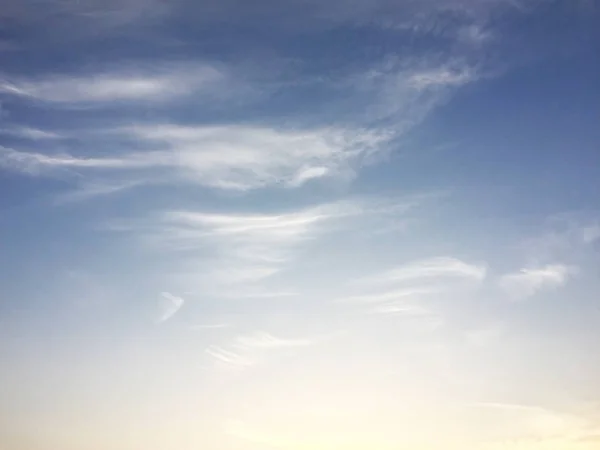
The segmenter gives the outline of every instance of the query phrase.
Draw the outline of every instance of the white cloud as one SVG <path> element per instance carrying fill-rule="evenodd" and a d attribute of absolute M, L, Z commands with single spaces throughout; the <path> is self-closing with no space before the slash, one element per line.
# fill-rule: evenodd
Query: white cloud
<path fill-rule="evenodd" d="M 561 264 L 552 264 L 536 268 L 524 268 L 517 272 L 505 275 L 500 280 L 500 285 L 512 298 L 524 298 L 532 296 L 541 290 L 558 288 L 566 283 L 571 275 L 575 273 L 577 269 Z"/>
<path fill-rule="evenodd" d="M 423 121 L 429 113 L 449 98 L 454 91 L 464 85 L 476 81 L 480 76 L 476 68 L 465 63 L 459 55 L 450 54 L 442 55 L 414 55 L 404 58 L 390 57 L 361 73 L 351 76 L 348 83 L 354 90 L 351 95 L 365 103 L 359 106 L 368 121 L 388 120 L 393 118 L 393 125 L 389 131 L 396 137 L 400 137 Z"/>
<path fill-rule="evenodd" d="M 161 323 L 169 319 L 182 307 L 184 303 L 184 299 L 167 292 L 162 292 L 161 295 L 162 299 L 159 305 L 159 310 L 157 320 L 158 323 Z"/>
<path fill-rule="evenodd" d="M 280 350 L 314 345 L 317 341 L 315 339 L 301 338 L 290 339 L 277 337 L 267 332 L 255 332 L 236 336 L 228 346 L 222 346 L 212 345 L 206 351 L 211 357 L 215 358 L 218 362 L 241 368 L 255 364 L 265 357 L 265 353 Z"/>
<path fill-rule="evenodd" d="M 156 125 L 121 129 L 117 134 L 135 143 L 147 145 L 154 150 L 127 153 L 108 157 L 80 157 L 69 155 L 50 155 L 0 148 L 0 165 L 29 173 L 40 173 L 59 168 L 119 172 L 128 175 L 133 170 L 157 170 L 174 182 L 196 183 L 210 187 L 231 190 L 247 190 L 270 186 L 298 187 L 315 178 L 330 177 L 351 171 L 360 165 L 364 156 L 378 149 L 385 139 L 375 132 L 360 130 L 352 131 L 332 128 L 305 130 L 277 130 L 272 128 L 231 125 L 212 127 L 185 127 Z"/>
<path fill-rule="evenodd" d="M 367 277 L 359 281 L 360 283 L 381 285 L 382 284 L 411 283 L 419 282 L 428 283 L 429 280 L 446 281 L 456 279 L 476 282 L 480 282 L 486 277 L 486 267 L 481 265 L 473 265 L 452 257 L 434 257 L 436 258 L 427 259 L 409 263 L 394 269 L 373 276 Z"/>
<path fill-rule="evenodd" d="M 265 332 L 257 332 L 247 335 L 239 336 L 235 341 L 235 345 L 243 348 L 256 349 L 266 349 L 264 350 L 292 347 L 299 347 L 312 345 L 316 341 L 309 339 L 285 339 L 277 337 Z"/>
<path fill-rule="evenodd" d="M 409 317 L 420 320 L 427 325 L 426 329 L 436 329 L 443 321 L 438 311 L 433 306 L 430 300 L 457 292 L 463 289 L 479 285 L 487 275 L 485 266 L 469 264 L 456 258 L 446 257 L 438 257 L 414 261 L 395 268 L 362 278 L 351 284 L 354 291 L 358 290 L 361 293 L 338 297 L 336 303 L 352 305 L 367 313 L 383 314 Z"/>
<path fill-rule="evenodd" d="M 290 187 L 298 187 L 310 180 L 327 176 L 334 176 L 342 171 L 350 170 L 360 163 L 361 157 L 379 148 L 386 138 L 375 131 L 328 128 L 300 130 L 271 128 L 259 126 L 240 126 L 236 125 L 209 127 L 187 127 L 164 125 L 131 127 L 120 131 L 137 140 L 161 146 L 172 155 L 182 174 L 189 180 L 213 187 L 226 189 L 245 190 L 278 184 Z"/>
<path fill-rule="evenodd" d="M 374 313 L 400 315 L 431 318 L 435 316 L 430 309 L 424 306 L 403 302 L 389 302 L 373 307 L 371 311 Z"/>
<path fill-rule="evenodd" d="M 342 298 L 337 301 L 343 303 L 371 304 L 382 303 L 404 299 L 420 298 L 424 296 L 434 294 L 440 292 L 439 288 L 427 287 L 413 287 L 394 289 L 382 292 L 372 293 L 361 295 L 356 295 Z"/>
<path fill-rule="evenodd" d="M 220 329 L 229 328 L 231 325 L 228 323 L 215 323 L 213 324 L 198 324 L 190 326 L 189 328 L 193 330 L 203 330 L 216 329 Z"/>
<path fill-rule="evenodd" d="M 263 270 L 269 263 L 278 263 L 286 260 L 289 248 L 300 241 L 309 237 L 316 224 L 334 216 L 334 212 L 325 207 L 318 207 L 293 212 L 274 214 L 241 214 L 211 213 L 195 211 L 172 211 L 162 214 L 160 221 L 165 226 L 160 226 L 158 237 L 160 241 L 172 247 L 191 248 L 198 246 L 205 246 L 208 241 L 217 246 L 229 256 L 235 255 L 239 259 L 260 263 Z"/>
<path fill-rule="evenodd" d="M 21 138 L 24 138 L 34 140 L 59 139 L 63 136 L 57 133 L 36 128 L 29 127 L 23 126 L 14 126 L 11 127 L 0 129 L 0 134 L 5 134 Z"/>
<path fill-rule="evenodd" d="M 331 169 L 321 166 L 313 166 L 311 167 L 307 167 L 299 170 L 293 179 L 289 183 L 290 187 L 295 187 L 300 186 L 306 182 L 310 180 L 324 177 L 328 175 Z"/>
<path fill-rule="evenodd" d="M 147 183 L 140 180 L 128 180 L 130 181 L 114 182 L 110 183 L 106 182 L 93 183 L 93 182 L 86 183 L 70 191 L 57 195 L 54 200 L 54 203 L 58 205 L 88 200 L 94 197 L 114 194 L 128 190 Z"/>
<path fill-rule="evenodd" d="M 0 82 L 0 93 L 18 96 L 40 101 L 58 103 L 96 103 L 100 102 L 165 100 L 201 90 L 214 89 L 216 84 L 226 77 L 216 68 L 206 65 L 198 65 L 182 64 L 151 70 L 129 69 L 122 69 L 112 72 L 105 72 L 81 75 L 54 75 L 43 77 Z"/>
<path fill-rule="evenodd" d="M 164 212 L 157 217 L 133 223 L 121 229 L 135 232 L 139 238 L 150 245 L 171 251 L 201 250 L 209 255 L 207 259 L 192 258 L 176 271 L 175 278 L 185 286 L 185 290 L 196 291 L 200 285 L 204 291 L 213 288 L 218 295 L 234 295 L 241 290 L 241 296 L 290 295 L 288 291 L 271 291 L 255 284 L 276 274 L 295 256 L 299 244 L 312 240 L 319 233 L 326 230 L 324 226 L 326 222 L 356 213 L 359 207 L 350 203 L 333 203 L 289 212 L 265 214 L 231 214 L 184 210 Z"/>
<path fill-rule="evenodd" d="M 228 350 L 216 345 L 211 345 L 204 351 L 219 362 L 222 363 L 239 368 L 250 366 L 254 364 L 254 361 L 233 351 Z"/>
<path fill-rule="evenodd" d="M 458 70 L 449 68 L 442 67 L 414 74 L 409 77 L 409 84 L 419 90 L 430 88 L 453 87 L 462 85 L 474 80 L 476 77 L 472 69 L 464 68 Z"/>
<path fill-rule="evenodd" d="M 135 154 L 124 157 L 100 158 L 79 158 L 67 154 L 47 155 L 39 153 L 18 151 L 10 148 L 0 147 L 0 165 L 27 173 L 32 174 L 42 173 L 49 170 L 65 168 L 78 169 L 107 169 L 117 170 L 154 167 L 158 164 L 165 164 L 165 155 L 156 152 L 145 154 Z"/>

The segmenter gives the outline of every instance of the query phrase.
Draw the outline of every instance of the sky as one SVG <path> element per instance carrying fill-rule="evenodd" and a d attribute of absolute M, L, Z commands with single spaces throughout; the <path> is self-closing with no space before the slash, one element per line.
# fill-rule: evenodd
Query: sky
<path fill-rule="evenodd" d="M 0 449 L 13 450 L 592 450 L 600 448 L 600 203 L 600 4 L 594 0 L 203 0 L 3 0 L 0 12 Z"/>

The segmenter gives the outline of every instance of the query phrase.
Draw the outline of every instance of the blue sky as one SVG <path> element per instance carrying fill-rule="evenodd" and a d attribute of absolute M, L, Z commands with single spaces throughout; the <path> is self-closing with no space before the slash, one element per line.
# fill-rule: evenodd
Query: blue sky
<path fill-rule="evenodd" d="M 593 0 L 374 0 L 219 2 L 132 0 L 116 2 L 58 0 L 41 2 L 8 0 L 0 15 L 0 342 L 0 447 L 10 449 L 121 450 L 148 449 L 280 450 L 363 449 L 592 450 L 600 445 L 599 325 L 600 165 L 600 48 L 599 5 Z"/>

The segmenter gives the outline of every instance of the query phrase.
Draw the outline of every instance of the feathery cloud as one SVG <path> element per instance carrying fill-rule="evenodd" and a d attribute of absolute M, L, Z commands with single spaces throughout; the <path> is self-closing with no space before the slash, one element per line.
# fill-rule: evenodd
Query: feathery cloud
<path fill-rule="evenodd" d="M 185 178 L 208 186 L 226 189 L 245 190 L 274 185 L 298 187 L 310 180 L 338 174 L 345 171 L 352 171 L 365 155 L 378 149 L 385 141 L 385 136 L 375 131 L 329 128 L 300 130 L 271 128 L 262 126 L 249 126 L 233 125 L 209 127 L 186 127 L 169 125 L 131 127 L 120 130 L 128 137 L 162 147 L 172 155 Z"/>
<path fill-rule="evenodd" d="M 315 341 L 308 339 L 284 339 L 277 337 L 265 332 L 257 332 L 247 335 L 243 335 L 236 338 L 236 343 L 235 345 L 243 348 L 256 349 L 274 349 L 290 347 L 299 347 L 313 345 Z"/>
<path fill-rule="evenodd" d="M 513 298 L 518 299 L 530 297 L 534 295 L 541 290 L 557 288 L 565 284 L 568 280 L 577 270 L 576 268 L 561 264 L 552 264 L 541 267 L 533 268 L 524 268 L 515 273 L 512 273 L 502 276 L 499 282 L 501 288 L 507 292 Z"/>
<path fill-rule="evenodd" d="M 335 302 L 340 304 L 353 305 L 369 313 L 402 316 L 422 321 L 428 330 L 435 329 L 444 321 L 437 310 L 432 307 L 431 300 L 437 298 L 442 294 L 447 295 L 465 288 L 479 285 L 484 279 L 486 275 L 486 266 L 470 264 L 452 257 L 437 257 L 428 259 L 411 262 L 390 270 L 356 280 L 352 285 L 354 290 L 358 289 L 361 293 L 339 297 Z"/>
<path fill-rule="evenodd" d="M 164 163 L 163 155 L 157 153 L 145 154 L 147 155 L 137 154 L 126 157 L 100 158 L 80 158 L 65 154 L 59 154 L 50 156 L 45 154 L 30 152 L 24 152 L 4 147 L 0 147 L 0 165 L 30 174 L 39 174 L 49 170 L 55 170 L 63 168 L 78 169 L 98 169 L 96 170 L 145 168 Z"/>
<path fill-rule="evenodd" d="M 315 339 L 302 338 L 288 339 L 274 336 L 266 332 L 252 332 L 254 333 L 244 334 L 235 337 L 229 345 L 224 346 L 211 345 L 205 352 L 214 358 L 219 362 L 240 368 L 252 365 L 264 358 L 266 352 L 309 346 L 313 345 L 318 341 Z"/>
<path fill-rule="evenodd" d="M 298 187 L 313 179 L 351 173 L 360 165 L 363 157 L 378 149 L 386 139 L 374 131 L 335 129 L 331 128 L 307 130 L 278 130 L 273 128 L 232 125 L 213 127 L 185 127 L 157 125 L 122 129 L 118 133 L 129 143 L 144 144 L 153 150 L 124 153 L 108 157 L 81 157 L 63 154 L 51 155 L 0 148 L 0 165 L 31 174 L 38 174 L 62 168 L 83 171 L 121 172 L 131 177 L 131 171 L 151 170 L 176 183 L 195 183 L 214 188 L 243 191 L 271 186 Z"/>
<path fill-rule="evenodd" d="M 192 330 L 201 330 L 220 329 L 229 328 L 231 325 L 228 323 L 216 323 L 212 324 L 199 324 L 191 325 L 189 328 Z"/>
<path fill-rule="evenodd" d="M 387 290 L 383 292 L 370 293 L 361 295 L 356 295 L 342 298 L 337 301 L 341 303 L 351 303 L 366 304 L 381 303 L 408 298 L 419 298 L 423 296 L 434 294 L 440 292 L 439 288 L 425 287 L 418 286 L 420 287 L 412 287 Z"/>
<path fill-rule="evenodd" d="M 59 139 L 63 136 L 55 132 L 24 126 L 13 126 L 0 129 L 0 134 L 4 134 L 20 138 L 23 138 L 33 140 L 46 140 Z"/>
<path fill-rule="evenodd" d="M 476 282 L 480 282 L 486 277 L 486 266 L 470 264 L 455 258 L 449 257 L 436 257 L 406 264 L 397 268 L 359 280 L 360 284 L 374 284 L 383 285 L 387 284 L 425 282 L 432 279 L 436 279 L 440 281 L 462 280 Z"/>
<path fill-rule="evenodd" d="M 182 307 L 184 303 L 184 299 L 176 296 L 168 292 L 161 292 L 161 300 L 159 306 L 158 316 L 156 320 L 160 323 L 164 322 L 172 317 Z"/>
<path fill-rule="evenodd" d="M 121 69 L 116 71 L 77 75 L 53 75 L 28 79 L 9 80 L 0 82 L 0 93 L 46 102 L 65 104 L 88 104 L 127 101 L 153 101 L 166 100 L 201 90 L 208 92 L 224 79 L 225 75 L 212 66 L 183 64 L 159 69 Z"/>
<path fill-rule="evenodd" d="M 215 359 L 219 362 L 231 366 L 239 368 L 247 367 L 253 365 L 254 361 L 233 351 L 228 350 L 216 345 L 210 345 L 205 351 L 208 355 Z"/>
<path fill-rule="evenodd" d="M 311 242 L 319 233 L 327 231 L 326 223 L 356 214 L 361 210 L 361 206 L 350 202 L 340 202 L 280 213 L 258 213 L 248 214 L 183 210 L 166 211 L 150 217 L 112 225 L 114 231 L 132 233 L 142 243 L 156 250 L 178 253 L 184 251 L 187 257 L 180 263 L 173 275 L 175 282 L 183 283 L 182 291 L 196 291 L 201 285 L 203 292 L 211 291 L 214 295 L 230 297 L 240 291 L 242 297 L 281 297 L 295 294 L 285 289 L 270 289 L 256 284 L 280 272 L 295 256 L 300 244 Z M 195 250 L 202 253 L 198 256 L 194 255 Z"/>
<path fill-rule="evenodd" d="M 459 70 L 442 67 L 414 74 L 409 77 L 409 83 L 418 90 L 429 88 L 434 88 L 459 86 L 467 83 L 475 79 L 475 75 L 473 69 L 465 68 Z"/>

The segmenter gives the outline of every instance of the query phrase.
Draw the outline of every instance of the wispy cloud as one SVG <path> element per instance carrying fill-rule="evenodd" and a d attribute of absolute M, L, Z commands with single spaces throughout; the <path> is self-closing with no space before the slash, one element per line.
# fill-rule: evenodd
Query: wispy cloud
<path fill-rule="evenodd" d="M 170 247 L 187 249 L 206 245 L 207 242 L 217 246 L 223 256 L 234 256 L 241 260 L 250 260 L 261 264 L 262 268 L 285 261 L 292 246 L 305 239 L 310 238 L 317 224 L 335 216 L 335 208 L 316 207 L 298 211 L 270 214 L 231 214 L 184 210 L 164 212 L 159 220 L 164 226 L 159 225 L 157 239 Z"/>
<path fill-rule="evenodd" d="M 412 304 L 405 301 L 398 301 L 394 302 L 386 302 L 386 303 L 374 306 L 371 311 L 375 313 L 390 315 L 397 315 L 428 318 L 430 319 L 437 315 L 430 309 L 425 306 L 412 303 Z"/>
<path fill-rule="evenodd" d="M 59 168 L 68 168 L 81 171 L 100 170 L 112 173 L 116 171 L 130 176 L 132 170 L 159 170 L 165 178 L 177 183 L 196 183 L 215 188 L 242 191 L 270 186 L 298 187 L 313 179 L 351 173 L 360 166 L 362 158 L 379 148 L 386 138 L 373 131 L 333 129 L 289 130 L 233 125 L 213 127 L 188 127 L 156 125 L 130 128 L 119 130 L 118 134 L 125 137 L 126 142 L 146 145 L 154 150 L 126 153 L 108 157 L 85 157 L 62 154 L 49 155 L 6 148 L 1 149 L 0 164 L 6 167 L 32 174 L 39 174 Z"/>
<path fill-rule="evenodd" d="M 267 332 L 259 331 L 236 336 L 229 345 L 223 346 L 212 345 L 205 351 L 219 362 L 238 367 L 246 367 L 256 363 L 264 358 L 266 352 L 302 347 L 311 346 L 318 342 L 318 339 L 298 338 L 285 338 L 277 337 Z"/>
<path fill-rule="evenodd" d="M 110 183 L 102 181 L 97 183 L 91 182 L 87 182 L 74 189 L 58 195 L 54 199 L 54 203 L 57 205 L 61 205 L 83 201 L 99 196 L 105 196 L 119 193 L 143 185 L 148 184 L 148 182 L 144 180 L 130 180 L 128 181 L 119 181 Z"/>
<path fill-rule="evenodd" d="M 430 330 L 436 329 L 445 321 L 434 305 L 434 301 L 440 297 L 459 292 L 466 288 L 477 287 L 484 279 L 486 275 L 486 266 L 471 264 L 452 257 L 437 257 L 428 259 L 414 261 L 395 268 L 361 278 L 350 284 L 354 291 L 351 295 L 340 296 L 334 302 L 368 313 L 381 314 L 403 317 L 422 322 L 423 329 Z"/>
<path fill-rule="evenodd" d="M 0 164 L 5 167 L 14 169 L 31 174 L 38 174 L 50 170 L 54 170 L 63 168 L 72 169 L 120 169 L 145 168 L 164 163 L 164 155 L 157 153 L 143 155 L 137 154 L 126 157 L 102 158 L 97 158 L 93 157 L 87 158 L 82 157 L 80 158 L 65 154 L 48 155 L 39 153 L 19 151 L 11 148 L 0 147 Z"/>
<path fill-rule="evenodd" d="M 177 313 L 184 303 L 184 299 L 176 296 L 168 292 L 161 292 L 161 300 L 159 304 L 159 309 L 157 319 L 158 324 L 164 322 L 172 317 L 176 313 Z"/>
<path fill-rule="evenodd" d="M 30 127 L 24 126 L 10 126 L 12 127 L 0 128 L 0 134 L 4 134 L 16 137 L 28 139 L 33 140 L 45 140 L 60 139 L 62 136 L 58 133 Z"/>
<path fill-rule="evenodd" d="M 333 221 L 356 214 L 361 210 L 360 206 L 351 202 L 339 202 L 279 213 L 235 213 L 182 210 L 165 211 L 156 215 L 127 222 L 113 224 L 110 228 L 116 231 L 132 233 L 143 244 L 151 248 L 175 253 L 184 252 L 188 257 L 176 270 L 173 277 L 184 286 L 183 290 L 194 292 L 202 285 L 202 291 L 231 297 L 240 292 L 240 297 L 283 297 L 295 294 L 286 289 L 270 289 L 256 284 L 279 273 L 293 259 L 301 244 L 312 242 L 321 232 L 327 232 L 327 223 L 333 225 Z M 201 251 L 200 257 L 193 256 L 196 251 Z"/>
<path fill-rule="evenodd" d="M 273 185 L 297 187 L 315 178 L 330 177 L 345 171 L 352 171 L 365 155 L 378 149 L 386 137 L 376 131 L 360 130 L 348 130 L 340 128 L 306 129 L 278 129 L 260 126 L 241 126 L 235 125 L 212 127 L 186 127 L 169 125 L 130 127 L 121 131 L 134 139 L 161 146 L 174 156 L 184 176 L 190 181 L 195 181 L 213 187 L 226 189 L 245 190 Z"/>
<path fill-rule="evenodd" d="M 397 288 L 393 287 L 389 290 L 372 292 L 366 294 L 343 297 L 336 300 L 337 303 L 343 304 L 354 305 L 360 308 L 365 308 L 369 312 L 377 314 L 397 315 L 426 318 L 432 318 L 438 316 L 426 304 L 427 298 L 442 291 L 438 288 L 424 287 L 403 287 Z"/>
<path fill-rule="evenodd" d="M 164 17 L 170 10 L 165 3 L 155 0 L 141 0 L 105 1 L 91 0 L 87 1 L 63 0 L 46 3 L 42 9 L 34 0 L 7 0 L 2 16 L 10 19 L 38 39 L 42 40 L 63 42 L 67 39 L 95 38 L 109 34 L 124 27 L 131 28 L 148 22 L 159 17 Z M 40 24 L 44 24 L 47 29 L 38 34 L 32 33 L 32 28 Z"/>
<path fill-rule="evenodd" d="M 439 288 L 429 287 L 409 287 L 405 288 L 392 289 L 382 292 L 344 297 L 337 301 L 343 303 L 356 303 L 360 304 L 379 303 L 409 298 L 409 299 L 434 294 L 440 292 Z"/>
<path fill-rule="evenodd" d="M 217 83 L 224 80 L 225 75 L 210 65 L 181 64 L 162 68 L 144 68 L 120 69 L 113 72 L 104 72 L 76 75 L 52 75 L 27 79 L 6 80 L 0 82 L 0 93 L 27 98 L 38 101 L 67 104 L 87 104 L 126 101 L 150 101 L 165 100 L 200 91 L 214 89 Z"/>
<path fill-rule="evenodd" d="M 229 328 L 231 325 L 228 323 L 216 323 L 212 324 L 199 324 L 191 325 L 189 328 L 193 330 L 201 330 L 220 329 Z"/>
<path fill-rule="evenodd" d="M 233 351 L 227 350 L 219 346 L 213 345 L 208 347 L 205 351 L 208 355 L 215 359 L 219 362 L 231 366 L 239 368 L 247 367 L 253 365 L 254 361 Z"/>
<path fill-rule="evenodd" d="M 450 68 L 443 67 L 414 74 L 409 77 L 409 83 L 417 89 L 420 90 L 430 88 L 451 87 L 460 86 L 476 79 L 476 76 L 473 69 L 467 68 L 454 69 Z"/>
<path fill-rule="evenodd" d="M 388 221 L 394 221 L 421 202 L 420 196 L 399 199 L 362 197 L 296 209 L 265 212 L 234 212 L 191 209 L 166 210 L 134 218 L 109 221 L 103 228 L 112 232 L 129 234 L 144 250 L 169 255 L 169 263 L 164 272 L 179 291 L 191 295 L 207 295 L 221 299 L 256 300 L 263 303 L 278 299 L 285 301 L 298 296 L 302 289 L 290 280 L 295 270 L 308 264 L 312 255 L 318 255 L 321 250 L 320 242 L 327 244 L 327 239 L 333 232 L 359 234 L 368 240 L 373 229 Z M 382 293 L 369 286 L 370 291 L 358 290 L 338 300 L 348 303 L 378 306 L 386 301 L 390 304 L 406 294 L 403 287 L 394 288 L 395 292 Z M 410 286 L 412 296 L 433 292 L 432 286 Z"/>
<path fill-rule="evenodd" d="M 236 345 L 242 348 L 255 349 L 274 349 L 290 347 L 299 347 L 308 346 L 314 344 L 314 340 L 304 338 L 300 339 L 285 339 L 277 337 L 265 332 L 256 332 L 248 335 L 239 336 L 236 340 Z"/>
<path fill-rule="evenodd" d="M 422 282 L 426 283 L 433 278 L 439 281 L 466 280 L 465 281 L 481 282 L 486 277 L 486 266 L 480 265 L 470 264 L 455 258 L 449 257 L 434 257 L 436 258 L 427 259 L 409 263 L 387 271 L 359 280 L 359 284 L 372 284 L 381 285 L 398 283 L 417 282 Z"/>
<path fill-rule="evenodd" d="M 530 297 L 542 290 L 557 288 L 565 284 L 572 275 L 576 273 L 576 268 L 561 264 L 554 264 L 541 267 L 533 268 L 524 268 L 515 273 L 506 274 L 499 280 L 500 286 L 504 290 L 513 298 L 518 299 Z"/>

